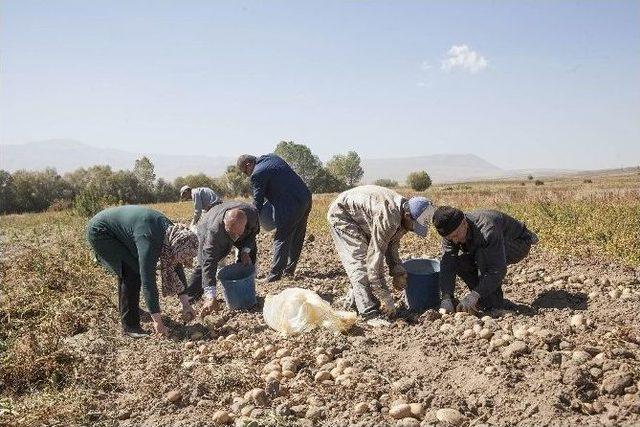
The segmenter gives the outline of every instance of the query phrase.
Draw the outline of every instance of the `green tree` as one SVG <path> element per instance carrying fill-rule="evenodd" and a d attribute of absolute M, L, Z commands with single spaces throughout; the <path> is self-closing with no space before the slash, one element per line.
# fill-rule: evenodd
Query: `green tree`
<path fill-rule="evenodd" d="M 384 179 L 379 179 L 374 182 L 374 185 L 390 188 L 394 188 L 398 186 L 398 182 L 394 180 L 383 178 Z"/>
<path fill-rule="evenodd" d="M 135 204 L 150 203 L 154 201 L 154 196 L 152 190 L 148 188 L 145 184 L 141 182 L 135 172 L 126 170 L 120 170 L 111 175 L 110 182 L 111 191 L 108 195 L 116 198 L 119 203 L 128 204 Z"/>
<path fill-rule="evenodd" d="M 144 156 L 141 158 L 136 160 L 134 167 L 133 172 L 143 186 L 150 190 L 153 189 L 154 184 L 156 177 L 154 170 L 154 165 L 148 157 Z"/>
<path fill-rule="evenodd" d="M 247 197 L 250 193 L 250 183 L 248 177 L 243 173 L 234 165 L 229 165 L 223 177 L 227 192 L 231 196 L 242 196 Z"/>
<path fill-rule="evenodd" d="M 70 185 L 76 196 L 85 190 L 90 191 L 94 196 L 102 198 L 110 196 L 113 192 L 111 179 L 113 172 L 110 166 L 106 165 L 95 165 L 86 169 L 80 168 L 72 172 L 65 174 L 64 180 Z"/>
<path fill-rule="evenodd" d="M 55 170 L 56 169 L 48 168 L 43 171 L 33 171 L 19 170 L 12 174 L 12 179 L 15 192 L 15 212 L 37 212 L 45 210 L 50 206 L 53 201 L 73 196 L 69 186 Z"/>
<path fill-rule="evenodd" d="M 154 191 L 155 195 L 156 202 L 174 202 L 179 200 L 179 187 L 177 188 L 171 183 L 167 181 L 160 177 L 156 182 Z"/>
<path fill-rule="evenodd" d="M 10 213 L 15 212 L 16 207 L 15 202 L 15 188 L 11 174 L 7 171 L 3 170 L 0 170 L 0 213 Z"/>
<path fill-rule="evenodd" d="M 309 184 L 309 188 L 312 193 L 332 193 L 341 192 L 347 189 L 347 186 L 344 181 L 341 180 L 336 177 L 329 171 L 325 168 L 321 168 L 316 175 Z"/>
<path fill-rule="evenodd" d="M 102 197 L 90 189 L 89 188 L 85 188 L 78 193 L 74 199 L 73 208 L 75 214 L 85 217 L 91 217 L 103 209 L 110 205 L 115 205 L 116 203 L 115 198 L 111 197 Z"/>
<path fill-rule="evenodd" d="M 318 157 L 304 144 L 297 144 L 292 141 L 281 141 L 276 147 L 274 153 L 282 158 L 291 166 L 307 185 L 309 185 L 311 181 L 322 168 L 322 164 Z"/>
<path fill-rule="evenodd" d="M 345 155 L 336 155 L 326 165 L 327 169 L 336 177 L 344 181 L 348 187 L 352 187 L 356 185 L 364 175 L 364 172 L 361 166 L 361 160 L 358 154 L 354 151 L 350 151 Z"/>
<path fill-rule="evenodd" d="M 430 187 L 432 183 L 431 179 L 426 171 L 420 171 L 416 172 L 410 173 L 407 179 L 407 183 L 413 190 L 418 191 L 423 191 Z"/>
<path fill-rule="evenodd" d="M 181 186 L 187 185 L 192 188 L 201 187 L 206 187 L 210 188 L 220 196 L 227 194 L 226 189 L 226 184 L 222 178 L 213 178 L 203 173 L 199 173 L 176 178 L 173 185 L 178 193 Z"/>

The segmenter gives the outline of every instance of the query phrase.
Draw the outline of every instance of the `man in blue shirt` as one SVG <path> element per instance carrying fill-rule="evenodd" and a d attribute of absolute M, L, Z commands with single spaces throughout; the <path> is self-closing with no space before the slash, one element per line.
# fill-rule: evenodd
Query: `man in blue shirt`
<path fill-rule="evenodd" d="M 194 205 L 194 217 L 191 223 L 194 227 L 198 222 L 203 212 L 207 212 L 212 207 L 222 202 L 222 199 L 211 189 L 207 187 L 198 187 L 192 189 L 190 186 L 186 185 L 180 189 L 181 200 L 186 200 L 193 199 Z"/>
<path fill-rule="evenodd" d="M 237 167 L 250 178 L 252 192 L 255 205 L 259 212 L 263 209 L 265 199 L 273 206 L 276 229 L 274 239 L 274 254 L 270 272 L 267 278 L 267 282 L 273 282 L 281 279 L 283 275 L 293 275 L 300 256 L 306 232 L 307 221 L 311 208 L 311 193 L 307 186 L 297 173 L 281 158 L 273 153 L 258 157 L 247 155 L 243 155 L 238 158 Z"/>

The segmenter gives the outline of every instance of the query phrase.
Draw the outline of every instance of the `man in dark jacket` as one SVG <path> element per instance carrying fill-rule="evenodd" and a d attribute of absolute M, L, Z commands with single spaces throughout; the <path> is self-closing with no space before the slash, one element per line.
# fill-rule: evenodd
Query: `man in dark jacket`
<path fill-rule="evenodd" d="M 198 299 L 204 292 L 205 302 L 201 315 L 206 315 L 217 309 L 216 290 L 216 275 L 219 262 L 227 256 L 234 246 L 239 251 L 237 261 L 246 265 L 250 263 L 255 264 L 257 252 L 256 236 L 259 231 L 258 213 L 253 205 L 237 201 L 227 201 L 213 207 L 203 215 L 197 226 L 197 233 L 199 244 L 197 255 L 198 264 L 191 275 L 189 281 L 189 287 L 183 292 L 193 299 Z"/>
<path fill-rule="evenodd" d="M 454 295 L 456 274 L 466 283 L 471 292 L 462 298 L 456 308 L 460 311 L 473 312 L 503 307 L 505 302 L 502 289 L 502 283 L 507 271 L 507 265 L 517 263 L 527 256 L 532 245 L 538 242 L 537 236 L 526 228 L 525 224 L 504 213 L 493 210 L 479 210 L 465 213 L 455 208 L 444 206 L 436 210 L 433 217 L 433 224 L 442 238 L 442 248 L 443 252 L 440 269 L 439 282 L 442 295 L 441 307 L 450 313 L 454 309 L 452 301 Z"/>
<path fill-rule="evenodd" d="M 274 254 L 270 272 L 267 278 L 267 282 L 273 282 L 281 279 L 283 275 L 294 275 L 301 252 L 306 232 L 307 221 L 311 208 L 311 193 L 307 186 L 296 172 L 281 158 L 273 153 L 257 157 L 249 155 L 243 155 L 238 158 L 237 166 L 242 172 L 250 177 L 252 191 L 255 205 L 258 211 L 262 210 L 266 199 L 273 206 L 276 229 L 274 239 Z"/>

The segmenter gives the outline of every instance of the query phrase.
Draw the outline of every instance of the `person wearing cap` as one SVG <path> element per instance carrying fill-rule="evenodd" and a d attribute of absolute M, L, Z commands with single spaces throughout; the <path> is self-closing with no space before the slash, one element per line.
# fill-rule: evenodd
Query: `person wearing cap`
<path fill-rule="evenodd" d="M 207 187 L 202 187 L 192 188 L 185 184 L 180 190 L 180 196 L 182 201 L 192 199 L 194 204 L 194 217 L 191 223 L 191 226 L 195 226 L 198 222 L 203 212 L 206 212 L 214 206 L 222 202 L 222 199 L 211 189 Z"/>
<path fill-rule="evenodd" d="M 204 292 L 205 302 L 201 312 L 203 317 L 218 309 L 216 297 L 216 277 L 218 265 L 231 251 L 235 247 L 238 251 L 237 261 L 246 265 L 255 264 L 257 252 L 256 237 L 260 229 L 258 213 L 254 206 L 248 203 L 232 200 L 215 206 L 202 216 L 202 219 L 197 226 L 197 234 L 199 243 L 197 254 L 197 264 L 189 279 L 189 285 L 183 292 L 192 300 L 199 299 Z"/>
<path fill-rule="evenodd" d="M 519 262 L 529 254 L 531 246 L 539 242 L 536 234 L 527 229 L 525 224 L 504 213 L 494 210 L 478 210 L 465 213 L 458 209 L 448 206 L 441 206 L 433 214 L 433 224 L 442 238 L 442 256 L 439 277 L 439 283 L 442 296 L 441 308 L 449 312 L 454 311 L 455 277 L 459 276 L 470 290 L 457 304 L 456 310 L 474 313 L 481 310 L 506 308 L 508 303 L 503 296 L 502 283 L 507 271 L 507 265 Z"/>
<path fill-rule="evenodd" d="M 399 247 L 400 241 L 407 231 L 413 231 L 421 237 L 427 236 L 429 222 L 435 208 L 429 200 L 423 197 L 415 197 L 407 199 L 390 189 L 373 185 L 364 185 L 342 192 L 330 205 L 327 216 L 337 251 L 351 283 L 351 288 L 347 296 L 347 304 L 351 307 L 355 306 L 358 313 L 366 320 L 382 316 L 381 311 L 389 315 L 395 314 L 395 307 L 391 293 L 386 281 L 384 267 L 385 259 L 394 288 L 401 290 L 406 286 L 407 273 L 402 265 L 399 255 Z"/>
<path fill-rule="evenodd" d="M 245 175 L 249 176 L 255 207 L 261 215 L 267 199 L 273 208 L 273 218 L 275 225 L 272 265 L 265 281 L 274 282 L 279 280 L 284 276 L 293 276 L 302 251 L 308 219 L 312 204 L 311 193 L 308 187 L 300 177 L 285 160 L 274 154 L 269 154 L 258 157 L 247 155 L 240 156 L 237 161 L 237 166 Z"/>

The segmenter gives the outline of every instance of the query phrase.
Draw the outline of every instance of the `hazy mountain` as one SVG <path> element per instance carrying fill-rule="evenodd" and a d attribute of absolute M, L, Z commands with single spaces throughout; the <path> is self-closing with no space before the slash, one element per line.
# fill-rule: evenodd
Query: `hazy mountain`
<path fill-rule="evenodd" d="M 170 180 L 182 175 L 201 172 L 213 176 L 221 175 L 229 164 L 235 164 L 235 158 L 229 157 L 210 157 L 183 155 L 169 155 L 149 153 L 137 153 L 120 150 L 99 148 L 71 140 L 49 140 L 19 145 L 0 145 L 0 168 L 12 172 L 19 169 L 37 170 L 47 167 L 54 167 L 60 173 L 72 171 L 80 167 L 86 167 L 99 164 L 109 164 L 114 170 L 121 169 L 133 169 L 135 160 L 145 155 L 151 159 L 155 166 L 156 175 Z"/>
<path fill-rule="evenodd" d="M 362 159 L 362 166 L 365 173 L 363 182 L 372 182 L 380 178 L 388 178 L 403 183 L 410 172 L 423 170 L 427 171 L 434 182 L 448 182 L 475 179 L 500 177 L 504 175 L 505 171 L 475 155 L 467 154 L 460 155 L 456 154 L 441 154 L 435 155 L 406 158 L 372 159 Z"/>
<path fill-rule="evenodd" d="M 235 157 L 216 157 L 143 153 L 101 148 L 70 140 L 49 140 L 18 145 L 0 145 L 0 168 L 12 172 L 19 169 L 35 170 L 53 167 L 60 173 L 72 171 L 80 167 L 86 167 L 98 164 L 109 164 L 114 170 L 133 168 L 135 160 L 143 155 L 148 156 L 155 165 L 156 175 L 171 180 L 178 176 L 201 172 L 213 176 L 220 176 L 229 164 L 234 164 Z M 372 159 L 362 159 L 362 166 L 365 172 L 362 183 L 370 183 L 380 178 L 387 178 L 396 180 L 402 184 L 410 172 L 424 170 L 428 172 L 434 182 L 452 182 L 482 179 L 525 176 L 531 173 L 537 176 L 543 175 L 542 170 L 504 170 L 475 155 L 468 154 L 458 155 L 441 154 L 406 158 Z M 545 176 L 569 172 L 544 170 Z"/>

